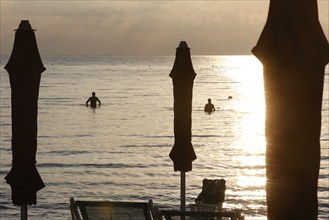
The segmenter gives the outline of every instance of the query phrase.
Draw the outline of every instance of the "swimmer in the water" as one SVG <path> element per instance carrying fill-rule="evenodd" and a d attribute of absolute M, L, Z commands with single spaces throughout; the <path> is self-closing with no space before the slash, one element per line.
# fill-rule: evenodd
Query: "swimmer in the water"
<path fill-rule="evenodd" d="M 88 108 L 88 104 L 90 101 L 90 107 L 95 108 L 96 108 L 97 104 L 97 101 L 100 107 L 101 103 L 102 102 L 98 99 L 99 98 L 94 95 L 96 95 L 95 92 L 92 92 L 92 96 L 86 101 L 86 105 Z"/>
<path fill-rule="evenodd" d="M 208 102 L 205 106 L 204 109 L 205 112 L 210 113 L 216 110 L 214 106 L 211 102 L 211 100 L 209 97 Z"/>

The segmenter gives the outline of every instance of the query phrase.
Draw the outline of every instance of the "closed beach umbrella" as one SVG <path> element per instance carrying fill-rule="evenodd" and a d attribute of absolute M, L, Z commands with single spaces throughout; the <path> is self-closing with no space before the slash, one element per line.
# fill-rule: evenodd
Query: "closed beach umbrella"
<path fill-rule="evenodd" d="M 268 211 L 268 219 L 317 219 L 318 210 L 317 191 L 320 161 L 321 110 L 324 79 L 324 69 L 329 59 L 329 46 L 318 20 L 317 0 L 271 0 L 269 10 L 268 18 L 257 44 L 251 51 L 263 64 L 266 105 L 266 122 L 265 129 L 267 146 L 266 153 L 266 192 Z"/>
<path fill-rule="evenodd" d="M 175 143 L 169 155 L 174 164 L 174 171 L 181 171 L 181 210 L 185 211 L 185 172 L 192 171 L 192 161 L 196 159 L 196 156 L 191 141 L 191 135 L 192 137 L 191 128 L 192 123 L 191 120 L 192 106 L 193 84 L 196 74 L 193 68 L 190 53 L 190 49 L 185 41 L 181 41 L 178 48 L 176 50 L 176 56 L 172 71 L 171 70 L 170 76 L 173 81 L 174 109 L 174 129 Z"/>
<path fill-rule="evenodd" d="M 13 49 L 9 60 L 5 67 L 9 74 L 11 89 L 12 125 L 12 168 L 5 178 L 8 184 L 10 184 L 12 191 L 12 204 L 21 206 L 22 212 L 22 219 L 27 219 L 27 204 L 31 205 L 37 203 L 36 192 L 45 187 L 45 186 L 36 168 L 37 134 L 37 123 L 38 97 L 41 74 L 45 69 L 41 60 L 37 46 L 35 35 L 34 31 L 28 21 L 21 21 L 19 27 L 16 31 Z"/>

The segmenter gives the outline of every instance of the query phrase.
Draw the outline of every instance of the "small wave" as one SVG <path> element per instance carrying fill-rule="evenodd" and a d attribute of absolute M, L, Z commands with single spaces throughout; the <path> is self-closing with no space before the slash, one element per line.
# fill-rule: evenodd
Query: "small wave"
<path fill-rule="evenodd" d="M 175 136 L 171 135 L 145 135 L 140 137 L 147 138 L 157 138 L 155 139 L 162 138 L 172 138 Z"/>
<path fill-rule="evenodd" d="M 38 138 L 43 139 L 52 138 L 56 138 L 60 139 L 65 138 L 76 138 L 87 137 L 91 137 L 94 135 L 88 134 L 79 134 L 75 135 L 60 135 L 62 136 L 55 135 L 49 136 L 51 135 L 39 135 Z"/>
<path fill-rule="evenodd" d="M 70 155 L 77 155 L 86 154 L 90 154 L 90 152 L 88 151 L 78 151 L 80 150 L 75 151 L 59 150 L 53 150 L 55 151 L 50 151 L 46 153 L 49 154 L 56 154 L 65 156 Z"/>
<path fill-rule="evenodd" d="M 8 204 L 0 204 L 0 210 L 13 210 L 18 209 L 14 207 L 16 206 L 14 206 L 10 203 L 6 203 Z M 5 202 L 3 201 L 3 199 L 1 203 Z"/>
<path fill-rule="evenodd" d="M 219 138 L 223 137 L 227 137 L 228 136 L 220 135 L 192 135 L 192 137 L 204 138 L 215 137 L 219 137 Z"/>
<path fill-rule="evenodd" d="M 242 168 L 244 169 L 251 170 L 255 171 L 253 170 L 265 170 L 266 166 L 265 168 L 265 165 L 247 165 Z M 239 167 L 240 166 L 236 167 L 239 168 Z"/>
<path fill-rule="evenodd" d="M 329 156 L 322 156 L 321 159 L 321 161 L 329 160 Z"/>
<path fill-rule="evenodd" d="M 11 126 L 11 123 L 2 123 L 1 126 L 2 128 L 5 127 Z M 2 117 L 5 118 L 5 116 Z M 9 116 L 8 117 L 9 119 Z"/>
<path fill-rule="evenodd" d="M 147 145 L 143 144 L 145 145 L 137 145 L 139 146 L 135 145 L 122 145 L 119 147 L 124 148 L 158 148 L 171 146 L 173 144 L 161 144 L 151 145 Z"/>
<path fill-rule="evenodd" d="M 123 164 L 119 163 L 117 164 L 113 163 L 103 164 L 91 164 L 93 163 L 87 164 L 73 164 L 55 163 L 43 163 L 39 164 L 40 167 L 55 168 L 53 167 L 60 168 L 70 167 L 77 168 L 87 167 L 92 168 L 145 168 L 149 167 L 148 165 L 140 164 Z"/>
<path fill-rule="evenodd" d="M 329 204 L 322 203 L 318 205 L 321 207 L 328 208 L 329 208 Z M 327 214 L 328 214 L 328 213 L 327 212 Z"/>
<path fill-rule="evenodd" d="M 329 188 L 327 187 L 323 187 L 319 186 L 318 188 L 318 192 L 328 192 Z"/>
<path fill-rule="evenodd" d="M 8 168 L 8 171 L 0 170 L 0 176 L 4 176 L 8 174 L 9 171 L 11 166 L 9 165 L 5 167 Z M 3 166 L 2 169 L 4 168 Z"/>
<path fill-rule="evenodd" d="M 219 85 L 224 84 L 241 84 L 241 82 L 235 81 L 220 81 L 216 82 L 212 81 L 205 81 L 201 82 L 197 82 L 200 84 L 221 84 Z"/>

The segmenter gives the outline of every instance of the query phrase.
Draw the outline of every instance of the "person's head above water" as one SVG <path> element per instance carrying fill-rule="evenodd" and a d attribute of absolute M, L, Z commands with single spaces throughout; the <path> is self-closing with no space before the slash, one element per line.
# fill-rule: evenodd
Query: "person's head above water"
<path fill-rule="evenodd" d="M 95 96 L 95 92 L 92 92 L 92 96 Z"/>
<path fill-rule="evenodd" d="M 209 97 L 208 102 L 209 103 L 211 103 L 211 99 Z"/>

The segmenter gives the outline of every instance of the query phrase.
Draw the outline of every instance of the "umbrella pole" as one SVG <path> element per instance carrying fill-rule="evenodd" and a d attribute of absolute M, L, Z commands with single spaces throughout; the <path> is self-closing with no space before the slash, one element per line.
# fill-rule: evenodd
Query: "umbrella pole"
<path fill-rule="evenodd" d="M 181 211 L 185 211 L 186 210 L 185 205 L 185 201 L 186 201 L 185 197 L 186 181 L 186 173 L 183 171 L 181 171 L 181 200 L 180 209 Z M 185 220 L 185 216 L 181 216 L 180 220 Z"/>
<path fill-rule="evenodd" d="M 181 171 L 181 203 L 180 207 L 181 211 L 185 211 L 185 197 L 186 181 L 186 173 L 183 171 Z"/>
<path fill-rule="evenodd" d="M 27 204 L 22 204 L 21 207 L 21 220 L 27 220 L 28 218 L 27 217 L 28 209 Z"/>

